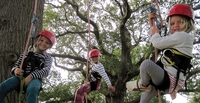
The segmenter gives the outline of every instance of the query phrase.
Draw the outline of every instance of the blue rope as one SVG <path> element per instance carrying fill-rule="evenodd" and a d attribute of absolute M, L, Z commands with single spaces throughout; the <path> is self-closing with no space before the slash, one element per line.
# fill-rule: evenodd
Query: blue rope
<path fill-rule="evenodd" d="M 156 11 L 155 7 L 151 6 L 147 7 L 146 9 L 142 10 L 141 14 L 142 13 L 148 11 L 152 12 L 152 13 L 156 14 L 157 10 Z M 156 26 L 158 29 L 161 29 L 161 24 L 158 20 L 157 17 L 155 18 Z"/>
<path fill-rule="evenodd" d="M 35 36 L 35 25 L 33 25 L 31 34 L 31 38 L 34 38 Z M 35 24 L 38 20 L 38 19 L 35 13 L 34 12 L 34 17 L 32 19 L 32 23 Z"/>
<path fill-rule="evenodd" d="M 32 14 L 34 14 L 34 18 L 33 16 L 32 21 L 33 25 L 31 33 L 31 37 L 30 37 L 32 41 L 31 46 L 31 48 L 33 48 L 35 36 L 35 24 L 38 20 L 38 19 L 35 13 Z"/>

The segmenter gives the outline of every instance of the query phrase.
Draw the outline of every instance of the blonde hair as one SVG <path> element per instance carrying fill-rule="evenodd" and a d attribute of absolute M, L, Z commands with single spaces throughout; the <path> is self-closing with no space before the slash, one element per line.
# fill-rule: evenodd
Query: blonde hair
<path fill-rule="evenodd" d="M 182 20 L 181 19 L 182 24 L 180 28 L 182 32 L 183 31 L 184 31 L 188 33 L 192 31 L 193 29 L 194 31 L 194 21 L 191 19 L 187 17 L 183 16 L 181 16 Z"/>
<path fill-rule="evenodd" d="M 194 21 L 190 18 L 182 15 L 178 15 L 181 17 L 181 28 L 180 26 L 181 31 L 184 31 L 188 33 L 192 31 L 193 29 L 194 31 Z M 169 17 L 168 26 L 170 29 L 170 25 L 171 17 L 173 16 Z"/>

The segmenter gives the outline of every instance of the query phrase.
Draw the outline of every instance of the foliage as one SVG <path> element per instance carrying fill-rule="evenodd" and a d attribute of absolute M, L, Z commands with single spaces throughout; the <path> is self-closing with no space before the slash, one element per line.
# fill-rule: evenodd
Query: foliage
<path fill-rule="evenodd" d="M 200 94 L 199 93 L 195 93 L 191 95 L 195 96 L 191 99 L 189 103 L 198 103 L 199 102 Z"/>

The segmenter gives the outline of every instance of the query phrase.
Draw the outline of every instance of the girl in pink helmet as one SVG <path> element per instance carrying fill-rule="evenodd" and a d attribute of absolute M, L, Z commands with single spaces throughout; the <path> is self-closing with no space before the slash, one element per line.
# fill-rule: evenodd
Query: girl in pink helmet
<path fill-rule="evenodd" d="M 89 82 L 87 82 L 77 89 L 74 100 L 75 103 L 84 103 L 84 94 L 87 93 L 87 94 L 91 92 L 91 91 L 98 90 L 100 89 L 101 85 L 101 79 L 102 77 L 105 81 L 109 89 L 113 92 L 115 92 L 115 87 L 113 87 L 111 83 L 109 77 L 108 79 L 107 73 L 106 73 L 103 65 L 99 62 L 101 54 L 99 50 L 97 49 L 92 49 L 91 51 L 90 49 L 89 55 L 90 61 L 91 59 L 92 66 L 89 72 L 89 79 L 88 77 Z"/>
<path fill-rule="evenodd" d="M 8 93 L 14 90 L 18 90 L 19 92 L 20 86 L 20 82 L 19 75 L 23 75 L 24 79 L 24 90 L 23 90 L 26 94 L 26 103 L 37 103 L 38 101 L 38 95 L 42 85 L 42 78 L 46 77 L 49 73 L 51 68 L 52 63 L 52 59 L 50 55 L 46 53 L 46 50 L 51 48 L 55 42 L 55 37 L 53 33 L 47 30 L 44 30 L 43 32 L 42 30 L 36 38 L 33 51 L 30 51 L 27 53 L 23 63 L 22 69 L 20 69 L 21 62 L 22 60 L 23 54 L 19 57 L 11 71 L 12 77 L 9 78 L 0 84 L 0 103 L 3 103 L 4 99 L 7 94 Z"/>
<path fill-rule="evenodd" d="M 140 75 L 141 79 L 137 81 L 131 81 L 126 84 L 127 89 L 133 92 L 141 91 L 143 92 L 141 96 L 140 103 L 149 103 L 151 99 L 157 95 L 157 90 L 160 90 L 166 93 L 170 94 L 172 99 L 175 99 L 177 91 L 183 87 L 186 79 L 186 71 L 191 67 L 190 63 L 192 56 L 192 52 L 193 46 L 194 36 L 189 33 L 194 29 L 194 27 L 193 12 L 191 7 L 189 5 L 185 4 L 175 4 L 171 9 L 168 14 L 167 19 L 170 34 L 162 37 L 159 33 L 159 29 L 156 28 L 153 24 L 155 18 L 155 14 L 151 13 L 150 13 L 149 17 L 149 21 L 151 29 L 151 36 L 150 40 L 154 47 L 159 49 L 162 50 L 162 54 L 160 59 L 155 64 L 154 62 L 150 60 L 146 60 L 141 63 L 140 68 Z"/>

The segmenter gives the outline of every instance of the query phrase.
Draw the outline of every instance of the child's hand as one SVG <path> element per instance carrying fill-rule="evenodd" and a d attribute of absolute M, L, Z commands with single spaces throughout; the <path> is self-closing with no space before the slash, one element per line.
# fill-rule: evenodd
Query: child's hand
<path fill-rule="evenodd" d="M 154 25 L 155 20 L 155 16 L 156 17 L 154 13 L 150 13 L 148 19 L 149 19 L 150 27 L 154 26 L 155 24 Z"/>
<path fill-rule="evenodd" d="M 113 92 L 115 92 L 115 87 L 111 86 L 109 86 L 109 89 Z"/>
<path fill-rule="evenodd" d="M 15 76 L 23 75 L 24 70 L 20 69 L 21 68 L 16 68 L 14 71 Z"/>
<path fill-rule="evenodd" d="M 154 26 L 152 27 L 151 28 L 151 35 L 155 35 L 153 34 L 159 33 L 159 29 Z"/>
<path fill-rule="evenodd" d="M 25 83 L 24 83 L 26 87 L 32 79 L 32 75 L 31 74 L 29 75 L 25 78 Z"/>

